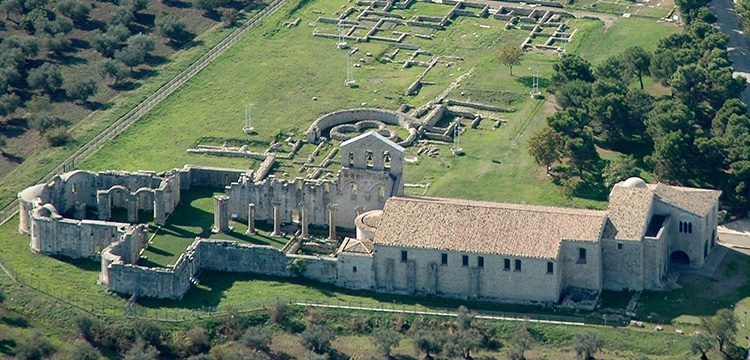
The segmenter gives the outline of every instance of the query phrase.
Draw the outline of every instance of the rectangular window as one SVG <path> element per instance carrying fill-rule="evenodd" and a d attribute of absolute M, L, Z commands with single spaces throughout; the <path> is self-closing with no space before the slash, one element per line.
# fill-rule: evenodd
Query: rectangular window
<path fill-rule="evenodd" d="M 504 269 L 505 271 L 509 271 L 511 267 L 511 263 L 510 259 L 504 259 Z"/>
<path fill-rule="evenodd" d="M 484 266 L 484 258 L 481 256 L 479 256 L 477 260 L 477 265 L 479 268 L 483 268 Z"/>
<path fill-rule="evenodd" d="M 408 258 L 408 256 L 407 251 L 401 251 L 401 262 L 407 262 Z"/>
<path fill-rule="evenodd" d="M 586 262 L 586 249 L 584 248 L 579 248 L 579 257 L 577 262 L 581 264 L 585 264 Z"/>
<path fill-rule="evenodd" d="M 355 266 L 353 266 L 353 273 L 356 273 L 357 271 L 357 267 Z"/>
<path fill-rule="evenodd" d="M 552 274 L 554 271 L 554 266 L 553 262 L 547 262 L 547 274 Z"/>
<path fill-rule="evenodd" d="M 447 265 L 448 263 L 448 254 L 444 253 L 442 253 L 441 256 L 441 264 L 443 265 Z"/>
<path fill-rule="evenodd" d="M 617 243 L 617 249 L 620 250 L 623 248 L 623 244 L 621 243 Z"/>
<path fill-rule="evenodd" d="M 520 259 L 516 259 L 515 262 L 515 269 L 513 270 L 517 271 L 521 271 L 521 261 Z"/>
<path fill-rule="evenodd" d="M 463 255 L 462 258 L 462 266 L 468 266 L 469 264 L 469 259 L 468 255 Z"/>

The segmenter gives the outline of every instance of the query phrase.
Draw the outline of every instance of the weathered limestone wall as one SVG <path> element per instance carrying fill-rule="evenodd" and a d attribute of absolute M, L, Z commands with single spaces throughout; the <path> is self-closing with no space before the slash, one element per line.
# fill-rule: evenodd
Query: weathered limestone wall
<path fill-rule="evenodd" d="M 61 255 L 73 258 L 83 258 L 99 260 L 101 250 L 117 240 L 130 224 L 108 222 L 93 220 L 82 220 L 66 219 L 58 216 L 50 217 L 32 217 L 31 242 L 31 250 L 47 255 Z"/>
<path fill-rule="evenodd" d="M 377 291 L 395 293 L 435 295 L 458 298 L 471 298 L 517 302 L 555 302 L 559 300 L 561 287 L 561 272 L 558 266 L 558 262 L 553 260 L 554 270 L 552 274 L 547 273 L 547 259 L 510 258 L 496 255 L 465 253 L 428 249 L 406 248 L 376 245 L 373 260 L 374 278 Z M 504 270 L 504 260 L 507 258 L 512 262 L 510 271 Z M 481 269 L 478 265 L 478 256 L 484 256 L 484 265 Z M 521 260 L 521 271 L 515 271 L 515 260 Z M 448 255 L 448 263 L 443 266 L 441 257 L 443 253 Z M 463 254 L 470 258 L 468 266 L 463 266 Z M 407 251 L 407 262 L 401 262 L 402 251 Z"/>
<path fill-rule="evenodd" d="M 361 254 L 341 253 L 337 256 L 338 262 L 338 286 L 346 288 L 374 290 L 375 282 L 373 267 L 373 258 L 372 254 Z"/>
<path fill-rule="evenodd" d="M 602 257 L 601 242 L 595 242 L 569 241 L 565 240 L 561 243 L 559 255 L 559 261 L 561 265 L 562 275 L 562 289 L 569 288 L 569 287 L 598 290 L 602 287 Z M 580 254 L 579 249 L 586 249 L 586 258 L 585 262 L 579 259 Z"/>
<path fill-rule="evenodd" d="M 317 143 L 319 139 L 326 130 L 338 125 L 351 122 L 353 123 L 363 120 L 375 120 L 380 121 L 386 124 L 400 126 L 408 130 L 417 126 L 418 120 L 408 115 L 396 111 L 381 109 L 357 108 L 338 111 L 324 115 L 314 121 L 310 128 L 305 132 L 308 143 Z"/>
<path fill-rule="evenodd" d="M 250 170 L 211 167 L 205 167 L 190 165 L 186 165 L 178 171 L 180 177 L 181 189 L 185 190 L 195 186 L 204 187 L 222 188 L 231 184 L 239 179 L 241 175 L 248 173 Z"/>
<path fill-rule="evenodd" d="M 603 264 L 602 281 L 602 285 L 603 289 L 616 291 L 627 290 L 639 291 L 643 289 L 644 264 L 643 259 L 644 250 L 642 241 L 602 239 L 602 260 Z"/>
<path fill-rule="evenodd" d="M 643 279 L 643 289 L 663 289 L 662 277 L 666 274 L 669 260 L 669 240 L 672 235 L 670 223 L 673 218 L 670 217 L 665 220 L 665 225 L 657 235 L 656 237 L 644 237 L 643 242 L 643 259 L 644 264 Z"/>
<path fill-rule="evenodd" d="M 716 228 L 717 217 L 712 209 L 706 217 L 700 217 L 694 214 L 689 213 L 657 200 L 654 203 L 654 213 L 661 214 L 669 214 L 672 219 L 669 225 L 669 231 L 671 235 L 671 239 L 669 246 L 668 256 L 676 251 L 683 251 L 690 257 L 690 267 L 695 268 L 701 267 L 705 261 L 704 252 L 705 242 L 709 243 L 708 253 L 710 254 L 711 247 L 710 240 L 712 237 L 712 230 Z M 684 232 L 679 231 L 680 222 L 686 223 L 690 223 L 692 228 L 692 233 Z M 712 227 L 708 227 L 709 223 Z"/>

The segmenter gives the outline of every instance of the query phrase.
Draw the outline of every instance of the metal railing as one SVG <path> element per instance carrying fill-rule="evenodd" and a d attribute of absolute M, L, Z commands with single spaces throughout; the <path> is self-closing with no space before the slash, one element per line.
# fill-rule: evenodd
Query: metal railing
<path fill-rule="evenodd" d="M 124 131 L 202 70 L 236 43 L 254 27 L 266 18 L 274 13 L 289 0 L 275 0 L 228 35 L 200 58 L 153 93 L 147 98 L 129 111 L 76 151 L 42 178 L 40 182 L 48 182 L 56 175 L 70 171 Z M 18 210 L 19 202 L 17 198 L 10 204 L 0 211 L 0 227 L 10 220 Z"/>

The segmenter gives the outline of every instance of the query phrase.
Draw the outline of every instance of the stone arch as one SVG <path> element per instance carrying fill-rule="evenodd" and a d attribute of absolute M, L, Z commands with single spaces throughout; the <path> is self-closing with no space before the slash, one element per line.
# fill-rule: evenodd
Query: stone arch
<path fill-rule="evenodd" d="M 61 178 L 64 184 L 64 204 L 56 204 L 54 205 L 64 213 L 74 207 L 76 202 L 87 204 L 92 204 L 96 202 L 96 175 L 87 171 L 78 170 L 62 175 Z"/>
<path fill-rule="evenodd" d="M 675 251 L 670 254 L 670 264 L 681 265 L 690 265 L 690 259 L 688 255 L 688 254 L 683 251 L 679 250 Z"/>
<path fill-rule="evenodd" d="M 135 192 L 136 205 L 138 210 L 147 211 L 153 211 L 154 207 L 154 192 L 151 188 L 142 187 Z"/>
<path fill-rule="evenodd" d="M 131 192 L 125 187 L 120 185 L 116 185 L 109 189 L 107 192 L 109 196 L 109 207 L 111 208 L 118 207 L 123 208 L 127 208 Z"/>

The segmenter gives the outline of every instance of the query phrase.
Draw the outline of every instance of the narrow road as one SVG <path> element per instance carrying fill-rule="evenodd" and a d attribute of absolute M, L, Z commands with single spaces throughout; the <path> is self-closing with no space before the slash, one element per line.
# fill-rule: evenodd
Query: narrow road
<path fill-rule="evenodd" d="M 732 0 L 714 0 L 709 3 L 710 10 L 716 15 L 718 19 L 715 25 L 724 33 L 729 36 L 729 40 L 727 48 L 730 58 L 733 61 L 734 75 L 741 75 L 750 80 L 750 42 L 742 31 L 738 21 Z M 744 91 L 742 95 L 742 100 L 745 104 L 750 105 L 750 85 Z"/>

